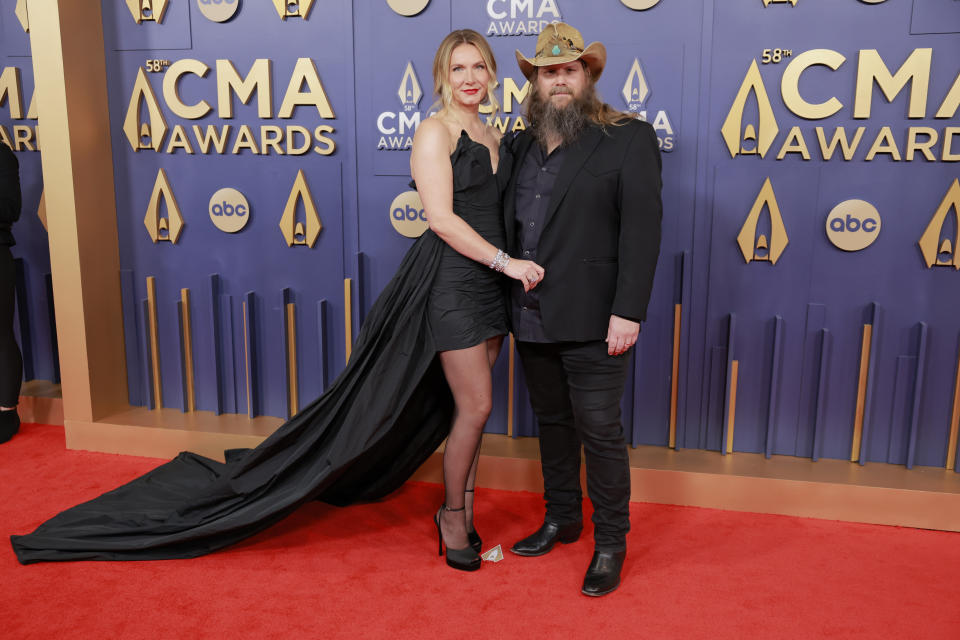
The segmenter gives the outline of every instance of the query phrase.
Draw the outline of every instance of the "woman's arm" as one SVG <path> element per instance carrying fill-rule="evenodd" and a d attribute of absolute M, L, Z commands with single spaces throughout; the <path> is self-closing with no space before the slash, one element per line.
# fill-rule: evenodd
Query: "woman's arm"
<path fill-rule="evenodd" d="M 441 121 L 428 119 L 419 126 L 414 137 L 411 156 L 411 173 L 422 201 L 429 226 L 432 231 L 455 250 L 468 258 L 489 266 L 502 248 L 496 247 L 482 237 L 467 223 L 453 211 L 453 174 L 450 159 L 450 132 Z M 503 271 L 508 276 L 522 281 L 526 289 L 534 287 L 543 277 L 543 269 L 531 261 L 510 259 Z"/>

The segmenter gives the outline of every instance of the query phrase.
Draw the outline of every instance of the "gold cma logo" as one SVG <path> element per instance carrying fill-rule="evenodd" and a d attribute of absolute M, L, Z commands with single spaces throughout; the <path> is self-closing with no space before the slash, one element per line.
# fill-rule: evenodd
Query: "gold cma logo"
<path fill-rule="evenodd" d="M 179 207 L 164 169 L 160 169 L 151 195 L 144 220 L 147 231 L 154 243 L 166 241 L 175 244 L 179 238 L 185 224 Z M 161 208 L 161 199 L 166 206 Z"/>
<path fill-rule="evenodd" d="M 152 149 L 159 152 L 168 128 L 158 101 L 148 80 L 144 68 L 140 67 L 124 121 L 123 130 L 132 148 L 136 151 L 143 149 Z M 146 106 L 149 123 L 143 123 L 140 118 L 141 106 Z"/>
<path fill-rule="evenodd" d="M 131 14 L 138 25 L 144 22 L 151 21 L 161 23 L 167 8 L 169 0 L 126 0 L 126 4 Z"/>
<path fill-rule="evenodd" d="M 24 31 L 25 32 L 29 32 L 29 20 L 27 8 L 27 0 L 17 0 L 14 12 Z"/>
<path fill-rule="evenodd" d="M 795 7 L 797 4 L 798 0 L 762 0 L 763 4 L 765 8 L 772 4 L 789 4 Z"/>
<path fill-rule="evenodd" d="M 322 228 L 322 224 L 319 218 L 310 189 L 307 184 L 303 170 L 299 170 L 286 204 L 279 225 L 288 247 L 299 245 L 313 247 Z M 304 215 L 302 220 L 297 220 L 298 201 L 302 202 L 302 207 Z"/>
<path fill-rule="evenodd" d="M 423 95 L 420 84 L 412 66 L 412 62 L 408 62 L 398 90 L 398 95 L 405 111 L 409 111 L 415 109 L 418 105 Z"/>
<path fill-rule="evenodd" d="M 313 5 L 315 0 L 273 0 L 273 3 L 281 19 L 285 20 L 289 17 L 298 17 L 306 19 Z"/>
<path fill-rule="evenodd" d="M 955 179 L 942 202 L 934 214 L 925 231 L 918 243 L 928 268 L 936 266 L 952 267 L 956 270 L 960 270 L 960 256 L 957 252 L 957 248 L 960 243 L 960 180 Z M 952 208 L 954 214 L 955 232 L 953 239 L 942 237 L 947 217 Z"/>
<path fill-rule="evenodd" d="M 769 178 L 766 178 L 761 190 L 748 215 L 737 237 L 737 242 L 747 264 L 753 261 L 762 261 L 776 264 L 789 242 L 779 207 Z M 758 234 L 759 218 L 765 206 L 768 210 L 770 221 L 770 237 L 769 242 L 764 233 Z"/>
<path fill-rule="evenodd" d="M 763 158 L 775 140 L 779 129 L 757 62 L 753 60 L 721 129 L 722 135 L 732 158 L 738 155 L 758 155 Z M 751 95 L 755 97 L 758 108 L 758 120 L 756 124 L 748 123 L 744 126 L 744 110 Z"/>
<path fill-rule="evenodd" d="M 650 94 L 650 88 L 647 82 L 638 59 L 636 57 L 632 66 L 622 90 L 622 94 L 627 104 L 632 107 L 634 104 L 638 107 L 642 106 Z"/>

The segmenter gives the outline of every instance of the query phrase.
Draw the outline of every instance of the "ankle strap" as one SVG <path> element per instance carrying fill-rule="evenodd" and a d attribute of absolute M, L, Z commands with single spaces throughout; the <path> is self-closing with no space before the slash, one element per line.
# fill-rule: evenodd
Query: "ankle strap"
<path fill-rule="evenodd" d="M 474 489 L 465 489 L 465 493 L 474 493 Z"/>
<path fill-rule="evenodd" d="M 447 507 L 445 504 L 441 506 L 441 509 L 448 512 L 455 512 L 464 511 L 466 507 L 455 508 L 451 508 Z"/>

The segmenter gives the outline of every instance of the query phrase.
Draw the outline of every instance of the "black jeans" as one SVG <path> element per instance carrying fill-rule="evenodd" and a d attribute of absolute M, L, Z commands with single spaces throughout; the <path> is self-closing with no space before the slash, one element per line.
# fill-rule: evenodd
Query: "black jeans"
<path fill-rule="evenodd" d="M 13 258 L 9 246 L 0 245 L 0 406 L 12 407 L 18 403 L 22 377 L 22 357 L 14 335 L 15 271 Z"/>
<path fill-rule="evenodd" d="M 532 405 L 539 422 L 541 459 L 545 487 L 546 519 L 557 524 L 565 524 L 582 519 L 580 477 L 581 443 L 586 463 L 588 494 L 594 506 L 595 543 L 597 550 L 610 551 L 626 550 L 625 537 L 629 529 L 630 469 L 622 425 L 620 405 L 627 373 L 629 355 L 609 356 L 605 341 L 590 342 L 540 343 L 518 342 L 518 349 L 526 377 Z"/>

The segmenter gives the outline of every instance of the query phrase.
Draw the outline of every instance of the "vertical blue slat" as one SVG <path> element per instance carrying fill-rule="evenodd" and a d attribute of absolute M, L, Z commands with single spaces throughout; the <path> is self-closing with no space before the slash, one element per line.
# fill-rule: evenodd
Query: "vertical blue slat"
<path fill-rule="evenodd" d="M 218 274 L 214 273 L 209 275 L 209 287 L 208 291 L 210 308 L 209 328 L 213 343 L 213 349 L 215 384 L 216 391 L 215 396 L 214 413 L 219 416 L 224 410 L 224 385 L 222 365 L 222 339 L 220 305 L 220 279 Z"/>
<path fill-rule="evenodd" d="M 907 468 L 912 469 L 915 458 L 919 416 L 924 378 L 925 363 L 927 348 L 928 324 L 922 321 L 919 325 L 919 332 L 918 351 L 916 361 L 916 372 L 913 393 L 911 419 L 909 431 L 909 445 L 907 459 Z"/>
<path fill-rule="evenodd" d="M 178 371 L 180 378 L 181 397 L 180 408 L 183 413 L 187 413 L 187 398 L 188 394 L 186 368 L 187 369 L 185 346 L 186 329 L 183 320 L 183 304 L 181 300 L 177 298 L 176 302 L 177 312 L 177 322 L 179 342 L 179 364 Z"/>
<path fill-rule="evenodd" d="M 240 341 L 237 336 L 237 330 L 238 323 L 236 319 L 232 296 L 226 295 L 221 295 L 218 301 L 220 317 L 222 318 L 222 330 L 223 334 L 221 344 L 224 385 L 224 397 L 223 404 L 225 412 L 234 414 L 242 413 L 241 407 L 245 407 L 245 400 L 240 379 L 240 375 L 237 370 L 238 352 Z"/>
<path fill-rule="evenodd" d="M 873 390 L 875 386 L 875 373 L 877 368 L 879 336 L 881 329 L 881 311 L 878 303 L 874 302 L 871 305 L 871 323 L 873 327 L 871 339 L 869 347 L 870 351 L 870 361 L 868 366 L 862 435 L 858 462 L 861 466 L 865 465 L 868 451 L 868 446 L 872 416 L 872 406 Z"/>
<path fill-rule="evenodd" d="M 795 426 L 796 437 L 794 444 L 794 455 L 804 457 L 813 457 L 812 451 L 814 436 L 813 432 L 816 420 L 817 384 L 822 346 L 822 330 L 825 326 L 826 308 L 825 304 L 807 303 L 803 332 L 802 359 L 799 392 L 800 403 Z"/>
<path fill-rule="evenodd" d="M 141 385 L 142 377 L 138 374 L 142 369 L 138 337 L 136 311 L 137 307 L 135 287 L 134 272 L 129 269 L 122 269 L 120 273 L 121 283 L 121 298 L 123 321 L 127 371 L 128 401 L 132 406 L 143 406 L 147 403 L 144 398 L 144 391 Z"/>
<path fill-rule="evenodd" d="M 244 318 L 247 330 L 245 335 L 246 371 L 250 373 L 246 378 L 246 385 L 245 389 L 247 398 L 248 417 L 253 418 L 259 415 L 257 373 L 258 365 L 256 350 L 256 330 L 254 306 L 257 302 L 254 291 L 248 291 L 243 298 L 246 303 Z"/>
<path fill-rule="evenodd" d="M 366 316 L 365 293 L 365 280 L 366 264 L 367 258 L 363 252 L 356 253 L 356 277 L 354 281 L 354 291 L 356 307 L 354 317 L 354 329 L 353 334 L 355 342 Z"/>
<path fill-rule="evenodd" d="M 327 360 L 328 348 L 326 336 L 327 314 L 328 305 L 327 300 L 323 299 L 317 302 L 317 311 L 318 353 L 320 372 L 321 393 L 326 390 L 328 383 L 328 369 Z"/>
<path fill-rule="evenodd" d="M 910 434 L 909 425 L 911 412 L 909 408 L 912 396 L 913 379 L 916 369 L 916 358 L 912 356 L 900 356 L 896 357 L 896 363 L 892 396 L 893 400 L 892 406 L 886 463 L 907 465 Z"/>
<path fill-rule="evenodd" d="M 289 287 L 282 289 L 281 296 L 280 321 L 281 355 L 284 383 L 284 399 L 285 415 L 287 419 L 292 418 L 292 408 L 290 404 L 290 387 L 292 383 L 290 375 L 288 354 L 291 337 L 288 332 L 287 323 L 287 304 L 292 302 L 292 293 Z"/>
<path fill-rule="evenodd" d="M 779 393 L 784 322 L 781 315 L 775 316 L 774 337 L 768 404 L 765 450 L 765 457 L 769 459 L 772 455 L 775 436 L 776 424 L 778 416 L 778 407 Z"/>
<path fill-rule="evenodd" d="M 144 298 L 141 302 L 141 338 L 140 342 L 142 367 L 146 404 L 149 409 L 156 409 L 158 400 L 154 397 L 153 390 L 152 356 L 150 347 L 149 312 L 149 300 Z"/>
<path fill-rule="evenodd" d="M 677 267 L 678 271 L 677 285 L 675 292 L 674 304 L 681 304 L 681 323 L 679 368 L 677 374 L 679 378 L 677 382 L 678 388 L 676 423 L 676 450 L 682 449 L 686 432 L 684 416 L 685 398 L 685 387 L 682 383 L 683 377 L 680 372 L 683 368 L 686 361 L 685 354 L 685 343 L 684 339 L 685 329 L 689 324 L 689 308 L 687 304 L 686 295 L 689 290 L 688 282 L 689 274 L 687 267 L 689 263 L 689 251 L 684 251 L 679 255 Z"/>
<path fill-rule="evenodd" d="M 728 328 L 726 362 L 726 379 L 724 387 L 721 440 L 720 447 L 720 451 L 722 455 L 726 455 L 726 446 L 728 435 L 729 422 L 728 418 L 730 409 L 729 402 L 732 380 L 732 364 L 734 359 L 735 343 L 736 313 L 730 313 L 728 317 Z"/>
<path fill-rule="evenodd" d="M 817 382 L 817 393 L 812 454 L 812 461 L 818 461 L 820 454 L 820 449 L 822 445 L 824 422 L 825 424 L 826 397 L 828 386 L 828 366 L 832 337 L 829 329 L 823 328 L 820 332 L 820 349 L 819 370 Z"/>
<path fill-rule="evenodd" d="M 52 274 L 48 273 L 45 276 L 45 282 L 47 301 L 47 310 L 48 326 L 50 335 L 51 353 L 53 376 L 53 382 L 59 384 L 61 380 L 58 344 L 55 309 L 52 280 Z M 131 347 L 135 363 L 138 359 L 138 350 L 135 338 Z M 139 365 L 133 366 L 134 372 L 133 376 L 136 380 L 136 375 Z M 131 304 L 135 310 L 135 299 L 131 296 Z M 136 325 L 134 321 L 134 337 L 136 330 Z M 128 370 L 132 367 L 128 361 Z"/>
<path fill-rule="evenodd" d="M 22 258 L 15 258 L 14 260 L 15 284 L 14 282 L 17 313 L 19 326 L 20 348 L 22 354 L 23 370 L 23 379 L 29 381 L 35 378 L 33 339 L 32 335 L 26 282 L 26 272 L 25 263 Z"/>

